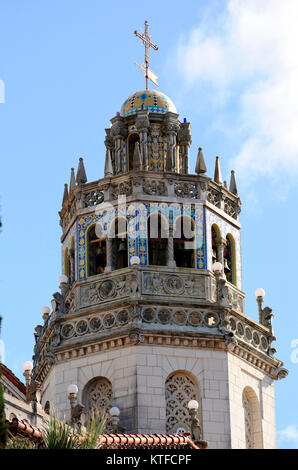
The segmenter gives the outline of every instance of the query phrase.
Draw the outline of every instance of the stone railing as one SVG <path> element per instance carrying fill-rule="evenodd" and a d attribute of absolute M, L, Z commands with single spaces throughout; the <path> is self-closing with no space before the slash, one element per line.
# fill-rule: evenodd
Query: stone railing
<path fill-rule="evenodd" d="M 212 181 L 209 181 L 208 185 L 207 200 L 209 202 L 216 207 L 222 210 L 231 217 L 237 220 L 239 215 L 241 211 L 241 202 L 239 197 L 230 192 L 227 188 Z"/>
<path fill-rule="evenodd" d="M 274 357 L 275 349 L 271 347 L 271 343 L 276 339 L 269 330 L 248 318 L 243 316 L 236 313 L 230 313 L 227 318 L 229 326 L 230 331 L 235 335 L 236 340 L 247 344 L 250 348 L 254 348 L 269 356 Z"/>

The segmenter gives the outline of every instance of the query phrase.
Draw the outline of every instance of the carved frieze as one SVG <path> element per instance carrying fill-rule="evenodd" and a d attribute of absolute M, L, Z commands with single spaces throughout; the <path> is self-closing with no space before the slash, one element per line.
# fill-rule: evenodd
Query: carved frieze
<path fill-rule="evenodd" d="M 197 184 L 193 183 L 183 182 L 179 182 L 181 183 L 175 183 L 174 189 L 177 196 L 183 198 L 199 199 L 200 197 L 200 191 Z"/>
<path fill-rule="evenodd" d="M 167 195 L 167 188 L 164 182 L 163 181 L 153 180 L 144 180 L 143 187 L 143 191 L 145 194 L 154 195 Z"/>
<path fill-rule="evenodd" d="M 80 306 L 83 307 L 99 303 L 99 302 L 106 301 L 119 298 L 126 297 L 130 294 L 130 280 L 129 276 L 123 275 L 110 279 L 106 279 L 102 281 L 93 282 L 85 286 L 80 286 Z"/>
<path fill-rule="evenodd" d="M 116 185 L 112 185 L 112 197 L 114 200 L 118 198 L 118 196 L 124 195 L 126 196 L 130 196 L 132 193 L 132 185 L 131 181 L 125 181 Z"/>
<path fill-rule="evenodd" d="M 177 274 L 170 275 L 166 273 L 154 272 L 147 272 L 145 270 L 142 274 L 142 294 L 149 294 L 169 296 L 190 296 L 198 298 L 204 298 L 206 294 L 205 287 L 205 280 L 204 276 L 182 274 L 178 276 Z"/>
<path fill-rule="evenodd" d="M 82 336 L 88 334 L 96 333 L 102 330 L 108 330 L 114 327 L 118 327 L 123 326 L 129 323 L 132 319 L 132 314 L 128 308 L 121 308 L 119 309 L 103 313 L 99 313 L 82 319 L 67 321 L 62 325 L 61 330 L 61 336 L 62 340 L 67 340 L 76 337 Z"/>

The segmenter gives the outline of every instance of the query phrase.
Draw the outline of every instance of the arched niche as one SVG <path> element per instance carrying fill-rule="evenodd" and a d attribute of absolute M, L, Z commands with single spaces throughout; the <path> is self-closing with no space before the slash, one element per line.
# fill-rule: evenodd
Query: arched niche
<path fill-rule="evenodd" d="M 112 406 L 112 400 L 113 396 L 112 385 L 110 381 L 105 377 L 94 377 L 86 384 L 83 390 L 82 398 L 86 413 L 89 417 L 92 413 L 104 413 L 108 415 L 109 411 Z"/>
<path fill-rule="evenodd" d="M 211 236 L 212 256 L 212 265 L 216 262 L 220 262 L 220 247 L 221 233 L 219 227 L 215 224 L 213 224 L 211 228 Z"/>
<path fill-rule="evenodd" d="M 134 166 L 133 163 L 133 158 L 135 146 L 136 142 L 140 142 L 140 139 L 139 134 L 134 132 L 135 133 L 133 133 L 129 135 L 127 144 L 128 150 L 128 170 L 131 171 L 132 171 Z"/>
<path fill-rule="evenodd" d="M 259 401 L 257 396 L 255 392 L 252 388 L 248 386 L 244 388 L 242 396 L 242 400 L 244 419 L 245 440 L 246 448 L 249 449 L 263 449 L 263 446 L 262 424 Z"/>
<path fill-rule="evenodd" d="M 99 223 L 89 226 L 86 236 L 87 242 L 87 270 L 88 276 L 92 276 L 97 275 L 103 273 L 106 265 L 106 242 L 105 238 L 101 236 L 102 228 Z"/>
<path fill-rule="evenodd" d="M 224 270 L 226 277 L 227 281 L 237 286 L 236 263 L 236 249 L 234 237 L 230 234 L 229 233 L 226 237 L 226 243 L 224 249 Z"/>
<path fill-rule="evenodd" d="M 118 217 L 113 220 L 110 226 L 109 232 L 109 236 L 112 240 L 112 270 L 120 269 L 124 268 L 128 266 L 128 250 L 127 227 L 127 220 L 123 217 Z"/>
<path fill-rule="evenodd" d="M 148 250 L 148 255 L 149 265 L 167 266 L 167 256 L 168 244 L 169 228 L 168 223 L 165 217 L 161 214 L 154 213 L 149 216 L 147 223 Z"/>
<path fill-rule="evenodd" d="M 166 433 L 175 433 L 179 430 L 183 429 L 186 431 L 190 431 L 190 414 L 187 405 L 190 400 L 196 400 L 199 404 L 199 417 L 201 426 L 202 428 L 202 413 L 200 391 L 200 386 L 196 377 L 191 373 L 185 370 L 179 370 L 171 372 L 165 382 L 166 415 Z"/>
<path fill-rule="evenodd" d="M 195 225 L 193 220 L 188 216 L 179 216 L 175 221 L 173 229 L 174 247 L 174 257 L 177 267 L 191 268 L 195 267 Z"/>

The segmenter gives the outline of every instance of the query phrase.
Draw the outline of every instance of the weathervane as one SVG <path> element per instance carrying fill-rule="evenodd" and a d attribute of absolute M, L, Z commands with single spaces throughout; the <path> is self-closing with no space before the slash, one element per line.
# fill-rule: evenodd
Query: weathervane
<path fill-rule="evenodd" d="M 148 23 L 149 22 L 145 21 L 145 33 L 141 34 L 137 31 L 134 31 L 134 34 L 142 40 L 143 44 L 145 47 L 145 63 L 141 64 L 136 63 L 136 64 L 140 69 L 145 76 L 146 80 L 146 90 L 148 90 L 148 77 L 157 87 L 158 85 L 157 80 L 158 76 L 153 73 L 149 68 L 149 50 L 151 46 L 154 50 L 158 50 L 158 47 L 150 41 L 151 38 L 148 33 Z"/>

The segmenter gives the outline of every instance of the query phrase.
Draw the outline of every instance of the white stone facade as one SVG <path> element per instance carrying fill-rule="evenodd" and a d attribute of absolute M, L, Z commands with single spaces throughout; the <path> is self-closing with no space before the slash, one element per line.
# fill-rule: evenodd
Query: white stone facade
<path fill-rule="evenodd" d="M 52 370 L 44 384 L 43 406 L 48 399 L 53 407 L 62 414 L 66 412 L 69 417 L 70 407 L 67 397 L 67 388 L 70 383 L 77 383 L 79 390 L 78 401 L 83 402 L 83 391 L 88 382 L 96 377 L 105 377 L 112 383 L 113 393 L 113 406 L 118 406 L 121 412 L 121 424 L 129 432 L 152 433 L 166 433 L 166 413 L 165 384 L 168 376 L 175 371 L 187 373 L 196 378 L 199 385 L 203 436 L 209 443 L 209 448 L 246 448 L 245 425 L 242 395 L 245 388 L 250 387 L 257 395 L 261 412 L 262 432 L 261 440 L 264 448 L 275 448 L 275 426 L 273 385 L 272 380 L 252 366 L 229 352 L 223 351 L 137 345 L 100 354 L 96 354 L 59 363 Z"/>

